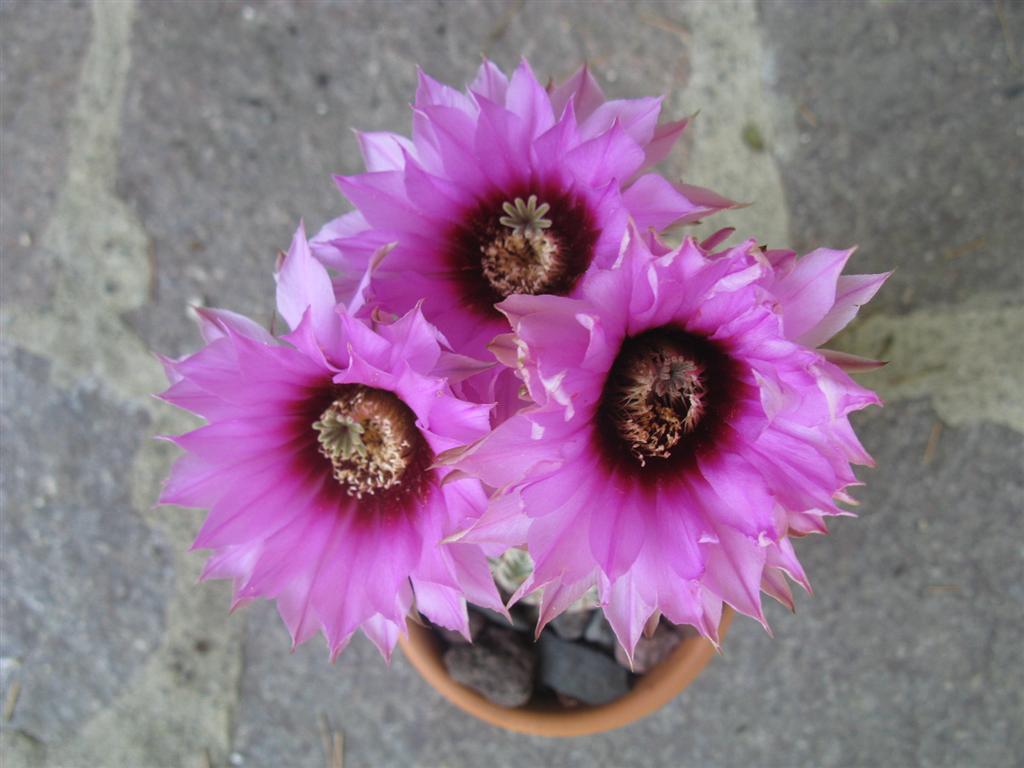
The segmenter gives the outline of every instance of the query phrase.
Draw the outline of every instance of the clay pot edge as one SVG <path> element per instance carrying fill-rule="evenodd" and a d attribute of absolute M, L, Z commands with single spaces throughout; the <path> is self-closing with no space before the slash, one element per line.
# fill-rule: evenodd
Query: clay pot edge
<path fill-rule="evenodd" d="M 667 657 L 640 679 L 629 693 L 607 704 L 566 709 L 547 709 L 537 705 L 514 708 L 503 707 L 488 700 L 484 696 L 452 679 L 445 668 L 438 643 L 429 629 L 409 620 L 408 637 L 399 637 L 399 643 L 408 660 L 424 679 L 447 700 L 463 711 L 485 722 L 518 733 L 551 737 L 573 737 L 605 732 L 625 726 L 652 714 L 678 695 L 694 681 L 716 654 L 713 644 L 704 637 L 688 637 Z M 719 629 L 720 641 L 724 639 L 734 614 L 733 609 L 725 605 Z"/>

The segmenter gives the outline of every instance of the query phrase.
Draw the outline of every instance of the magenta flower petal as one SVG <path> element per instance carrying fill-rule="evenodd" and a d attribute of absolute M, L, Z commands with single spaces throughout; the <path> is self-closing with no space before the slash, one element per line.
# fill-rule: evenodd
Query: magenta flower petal
<path fill-rule="evenodd" d="M 228 310 L 201 307 L 197 307 L 195 311 L 199 319 L 200 331 L 205 342 L 210 343 L 231 333 L 241 335 L 263 343 L 271 343 L 273 338 L 269 332 L 257 323 L 248 318 Z"/>
<path fill-rule="evenodd" d="M 798 261 L 793 270 L 783 279 L 774 282 L 773 293 L 780 304 L 787 337 L 797 339 L 820 322 L 834 305 L 837 281 L 853 250 L 839 251 L 827 249 L 818 249 Z"/>
<path fill-rule="evenodd" d="M 365 621 L 362 626 L 364 632 L 389 664 L 394 647 L 401 632 L 401 624 L 388 619 L 380 614 L 376 614 Z"/>
<path fill-rule="evenodd" d="M 560 113 L 571 103 L 580 119 L 585 120 L 606 101 L 602 90 L 586 65 L 578 69 L 576 73 L 560 85 L 551 91 L 551 102 L 556 113 Z"/>
<path fill-rule="evenodd" d="M 650 167 L 665 159 L 689 123 L 689 118 L 657 125 L 651 140 L 645 145 L 645 154 L 644 167 Z"/>
<path fill-rule="evenodd" d="M 456 541 L 484 545 L 497 545 L 503 549 L 508 546 L 507 542 L 515 541 L 517 546 L 525 544 L 530 525 L 530 518 L 522 514 L 522 500 L 516 495 L 502 495 L 491 504 L 483 516 L 468 530 L 456 536 Z"/>
<path fill-rule="evenodd" d="M 539 638 L 540 634 L 548 623 L 584 596 L 589 588 L 588 580 L 581 580 L 573 584 L 559 583 L 543 591 L 539 608 L 539 618 L 536 626 L 535 637 Z"/>
<path fill-rule="evenodd" d="M 466 615 L 466 601 L 459 590 L 429 582 L 422 582 L 414 577 L 412 581 L 418 610 L 434 624 L 449 629 L 462 632 L 467 641 L 472 639 L 469 635 L 468 622 Z"/>
<path fill-rule="evenodd" d="M 723 525 L 719 530 L 719 541 L 713 546 L 708 545 L 708 558 L 703 582 L 713 592 L 740 611 L 757 619 L 767 628 L 760 601 L 760 588 L 766 557 L 764 548 L 757 541 Z"/>
<path fill-rule="evenodd" d="M 335 298 L 330 278 L 321 264 L 313 258 L 301 224 L 296 232 L 289 251 L 277 273 L 277 303 L 279 311 L 291 328 L 295 329 L 300 323 L 305 312 L 309 310 L 315 336 L 324 348 L 332 351 L 337 349 L 340 336 L 337 322 L 334 316 Z"/>
<path fill-rule="evenodd" d="M 638 582 L 632 573 L 628 573 L 606 586 L 608 578 L 602 577 L 600 581 L 605 614 L 619 642 L 632 662 L 633 651 L 648 620 L 656 609 L 654 602 L 644 584 Z"/>
<path fill-rule="evenodd" d="M 796 340 L 803 345 L 815 347 L 826 342 L 847 325 L 856 315 L 861 305 L 870 301 L 893 272 L 879 274 L 840 276 L 837 283 L 835 300 L 834 304 L 819 322 Z"/>
<path fill-rule="evenodd" d="M 662 230 L 674 224 L 695 221 L 718 209 L 703 205 L 689 199 L 678 189 L 661 176 L 654 174 L 646 174 L 637 179 L 623 194 L 623 201 L 632 214 L 637 227 L 641 229 L 651 228 Z"/>
<path fill-rule="evenodd" d="M 527 141 L 544 132 L 554 125 L 556 117 L 549 97 L 545 89 L 540 84 L 526 60 L 522 59 L 512 77 L 505 95 L 504 104 L 510 112 L 520 117 L 524 124 L 525 137 Z M 493 103 L 497 104 L 502 102 L 496 99 L 488 99 Z M 481 94 L 485 99 L 487 94 Z"/>
<path fill-rule="evenodd" d="M 592 523 L 589 530 L 590 548 L 593 558 L 607 578 L 613 581 L 629 570 L 639 554 L 646 538 L 646 528 L 645 511 L 642 507 L 644 500 L 633 488 L 612 486 L 607 489 L 608 495 L 603 500 L 604 513 L 599 524 Z"/>
<path fill-rule="evenodd" d="M 481 95 L 497 103 L 504 103 L 509 85 L 509 80 L 500 69 L 489 60 L 485 60 L 481 66 L 476 77 L 469 87 L 470 91 Z"/>
<path fill-rule="evenodd" d="M 405 167 L 405 156 L 415 152 L 413 143 L 408 139 L 398 134 L 387 132 L 357 132 L 356 134 L 364 163 L 369 172 L 400 170 Z"/>
<path fill-rule="evenodd" d="M 582 138 L 589 139 L 605 133 L 616 123 L 639 145 L 647 145 L 654 137 L 663 100 L 661 97 L 644 97 L 639 99 L 625 100 L 615 100 L 604 102 L 580 124 L 580 134 Z"/>
<path fill-rule="evenodd" d="M 325 267 L 312 257 L 301 226 L 277 273 L 278 309 L 293 330 L 277 339 L 248 319 L 222 310 L 200 310 L 200 322 L 207 345 L 192 356 L 164 362 L 171 385 L 162 398 L 204 416 L 209 424 L 171 439 L 184 450 L 164 488 L 160 501 L 210 509 L 193 546 L 214 550 L 202 577 L 232 579 L 236 607 L 257 598 L 274 599 L 296 646 L 318 632 L 325 634 L 333 659 L 344 647 L 360 627 L 387 659 L 405 625 L 405 616 L 417 599 L 424 614 L 458 631 L 467 632 L 466 598 L 498 611 L 505 610 L 489 574 L 484 552 L 476 543 L 447 541 L 473 525 L 488 503 L 480 481 L 435 465 L 436 456 L 478 440 L 489 428 L 488 407 L 459 400 L 435 370 L 458 363 L 441 335 L 415 309 L 391 322 L 368 327 L 338 306 Z"/>
<path fill-rule="evenodd" d="M 808 584 L 788 537 L 826 531 L 822 517 L 846 513 L 835 502 L 850 500 L 845 490 L 857 482 L 849 464 L 871 462 L 849 425 L 848 413 L 879 401 L 820 353 L 793 340 L 790 332 L 805 333 L 828 316 L 837 302 L 838 273 L 850 253 L 823 250 L 801 261 L 783 251 L 763 253 L 753 241 L 712 254 L 690 239 L 673 251 L 632 228 L 613 268 L 595 270 L 576 297 L 516 295 L 499 304 L 513 331 L 494 345 L 500 359 L 513 364 L 536 404 L 517 413 L 467 450 L 453 452 L 446 462 L 498 489 L 484 515 L 464 534 L 464 540 L 527 546 L 536 567 L 514 598 L 541 589 L 542 622 L 550 621 L 571 597 L 596 584 L 605 612 L 623 646 L 630 654 L 648 618 L 658 611 L 671 621 L 691 624 L 716 643 L 723 601 L 765 624 L 760 592 L 793 604 L 785 578 Z"/>
<path fill-rule="evenodd" d="M 587 185 L 594 187 L 602 187 L 617 179 L 628 178 L 643 165 L 644 155 L 641 146 L 627 134 L 620 123 L 614 122 L 606 131 L 592 138 L 584 140 L 566 155 L 565 162 L 575 177 Z"/>

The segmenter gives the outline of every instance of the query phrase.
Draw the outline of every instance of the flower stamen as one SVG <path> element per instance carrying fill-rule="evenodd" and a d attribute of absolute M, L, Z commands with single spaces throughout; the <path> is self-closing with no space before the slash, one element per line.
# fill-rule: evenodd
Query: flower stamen
<path fill-rule="evenodd" d="M 538 204 L 537 195 L 531 194 L 526 202 L 519 196 L 512 202 L 505 201 L 501 206 L 507 215 L 498 217 L 499 224 L 509 229 L 490 228 L 490 237 L 480 245 L 481 260 L 480 267 L 484 277 L 496 293 L 503 298 L 513 294 L 538 294 L 548 292 L 564 273 L 558 238 L 548 231 L 553 222 L 543 216 L 551 209 L 548 203 Z"/>
<path fill-rule="evenodd" d="M 649 458 L 670 458 L 673 449 L 684 437 L 695 429 L 705 411 L 706 393 L 702 379 L 703 369 L 699 364 L 670 349 L 647 347 L 639 350 L 625 365 L 613 391 L 613 405 L 614 420 L 620 436 L 627 444 L 634 457 L 644 466 Z"/>
<path fill-rule="evenodd" d="M 559 276 L 561 268 L 558 256 L 559 250 L 557 244 L 547 235 L 529 237 L 513 233 L 500 235 L 488 244 L 481 246 L 481 269 L 485 279 L 502 298 L 514 294 L 537 294 L 546 292 L 551 283 Z"/>
<path fill-rule="evenodd" d="M 410 426 L 392 401 L 401 402 L 391 393 L 358 385 L 347 385 L 312 426 L 317 433 L 320 453 L 331 462 L 333 477 L 345 488 L 348 495 L 359 498 L 392 488 L 400 484 L 411 455 L 411 443 L 407 432 Z"/>

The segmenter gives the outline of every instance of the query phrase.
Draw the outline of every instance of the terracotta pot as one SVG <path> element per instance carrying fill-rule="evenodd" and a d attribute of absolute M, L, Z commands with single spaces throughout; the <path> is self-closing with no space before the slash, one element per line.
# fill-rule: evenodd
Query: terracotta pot
<path fill-rule="evenodd" d="M 666 658 L 641 678 L 627 694 L 616 700 L 604 705 L 563 708 L 552 705 L 528 705 L 517 708 L 507 708 L 491 702 L 480 694 L 452 679 L 444 666 L 440 641 L 429 629 L 409 621 L 409 636 L 399 640 L 404 653 L 423 678 L 455 706 L 481 720 L 514 732 L 553 737 L 579 736 L 609 731 L 634 722 L 656 711 L 683 691 L 702 671 L 716 653 L 712 644 L 702 636 L 688 637 Z M 719 631 L 723 640 L 733 616 L 732 609 L 726 606 Z"/>

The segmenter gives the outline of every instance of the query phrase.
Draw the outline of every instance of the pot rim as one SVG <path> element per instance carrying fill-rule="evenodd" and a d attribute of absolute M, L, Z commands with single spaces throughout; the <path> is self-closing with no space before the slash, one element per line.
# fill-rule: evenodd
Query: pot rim
<path fill-rule="evenodd" d="M 429 628 L 407 621 L 408 635 L 399 637 L 399 642 L 405 655 L 422 677 L 447 700 L 463 711 L 485 722 L 518 733 L 551 737 L 573 737 L 605 732 L 628 725 L 653 713 L 677 696 L 694 681 L 716 654 L 715 646 L 704 636 L 688 636 L 663 660 L 639 679 L 630 691 L 614 701 L 599 705 L 583 705 L 570 709 L 533 704 L 512 708 L 495 704 L 476 691 L 455 681 L 444 666 L 439 642 Z M 724 639 L 734 614 L 733 609 L 726 604 L 719 627 L 719 641 Z"/>

